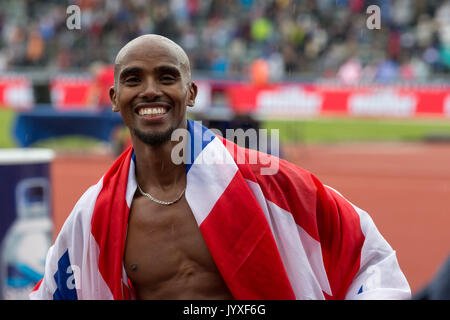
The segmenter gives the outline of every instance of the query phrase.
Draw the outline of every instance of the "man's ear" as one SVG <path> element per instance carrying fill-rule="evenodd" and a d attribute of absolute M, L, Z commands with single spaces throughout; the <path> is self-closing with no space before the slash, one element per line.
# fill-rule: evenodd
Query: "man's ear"
<path fill-rule="evenodd" d="M 121 111 L 120 110 L 117 105 L 116 100 L 116 91 L 114 86 L 111 86 L 109 90 L 109 95 L 112 106 L 112 111 L 117 112 Z"/>
<path fill-rule="evenodd" d="M 191 81 L 189 85 L 189 94 L 188 101 L 187 105 L 191 107 L 193 107 L 195 104 L 195 97 L 196 99 L 198 89 L 196 84 L 195 83 Z"/>

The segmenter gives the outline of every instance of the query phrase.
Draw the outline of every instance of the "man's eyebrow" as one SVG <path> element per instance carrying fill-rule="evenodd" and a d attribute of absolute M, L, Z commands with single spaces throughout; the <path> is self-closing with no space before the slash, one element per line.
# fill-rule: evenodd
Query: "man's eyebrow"
<path fill-rule="evenodd" d="M 155 71 L 161 74 L 168 73 L 175 76 L 181 76 L 181 73 L 179 69 L 175 67 L 166 65 L 162 65 L 155 68 Z"/>
<path fill-rule="evenodd" d="M 166 65 L 162 65 L 155 68 L 154 72 L 155 71 L 160 74 L 164 74 L 167 73 L 176 76 L 180 77 L 181 73 L 179 69 L 175 67 Z M 143 72 L 143 69 L 139 67 L 134 66 L 130 66 L 125 68 L 120 72 L 119 79 L 122 79 L 129 75 Z"/>
<path fill-rule="evenodd" d="M 120 73 L 119 78 L 121 78 L 121 79 L 131 74 L 134 74 L 142 72 L 142 69 L 139 67 L 125 67 Z"/>

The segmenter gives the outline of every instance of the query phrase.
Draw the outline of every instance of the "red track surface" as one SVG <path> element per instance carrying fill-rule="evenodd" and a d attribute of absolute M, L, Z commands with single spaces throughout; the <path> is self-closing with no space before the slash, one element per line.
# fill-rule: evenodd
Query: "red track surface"
<path fill-rule="evenodd" d="M 369 213 L 380 231 L 396 251 L 400 265 L 415 293 L 431 280 L 450 252 L 450 145 L 404 144 L 348 144 L 344 145 L 300 146 L 284 146 L 284 157 L 315 174 L 322 182 L 336 189 L 352 202 Z M 108 168 L 114 160 L 110 155 L 58 155 L 52 166 L 53 200 L 55 231 L 56 235 L 78 199 L 89 186 L 95 184 Z"/>

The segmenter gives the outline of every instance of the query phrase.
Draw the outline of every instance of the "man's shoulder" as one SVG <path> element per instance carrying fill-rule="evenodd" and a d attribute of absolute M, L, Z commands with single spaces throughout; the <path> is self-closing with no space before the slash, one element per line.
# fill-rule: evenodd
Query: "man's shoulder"
<path fill-rule="evenodd" d="M 223 137 L 219 137 L 237 165 L 242 169 L 246 167 L 257 176 L 264 176 L 271 177 L 275 179 L 280 178 L 279 172 L 282 175 L 286 174 L 294 176 L 312 176 L 311 172 L 279 156 L 279 149 L 272 153 L 273 149 L 266 152 L 263 151 L 241 146 Z"/>
<path fill-rule="evenodd" d="M 75 211 L 75 209 L 84 210 L 92 208 L 92 210 L 95 203 L 96 199 L 102 188 L 103 184 L 103 177 L 95 184 L 90 186 L 83 194 L 79 199 L 76 204 L 74 208 Z"/>
<path fill-rule="evenodd" d="M 91 221 L 92 216 L 97 198 L 102 188 L 102 178 L 98 183 L 89 187 L 78 200 L 65 222 L 60 232 L 66 232 L 75 228 L 83 228 L 90 227 Z"/>
<path fill-rule="evenodd" d="M 239 157 L 239 155 L 234 155 L 234 159 L 238 168 L 244 179 L 257 183 L 264 189 L 271 190 L 279 190 L 280 194 L 296 196 L 300 194 L 313 196 L 317 191 L 317 184 L 321 182 L 309 171 L 285 159 L 260 151 L 238 146 L 237 154 L 241 153 L 245 154 L 245 157 Z"/>

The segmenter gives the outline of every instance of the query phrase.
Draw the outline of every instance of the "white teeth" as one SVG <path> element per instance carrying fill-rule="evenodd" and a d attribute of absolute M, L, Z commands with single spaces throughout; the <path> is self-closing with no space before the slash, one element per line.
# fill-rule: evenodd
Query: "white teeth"
<path fill-rule="evenodd" d="M 139 115 L 159 115 L 167 113 L 165 112 L 167 111 L 163 108 L 157 107 L 155 108 L 143 108 L 139 109 Z"/>

